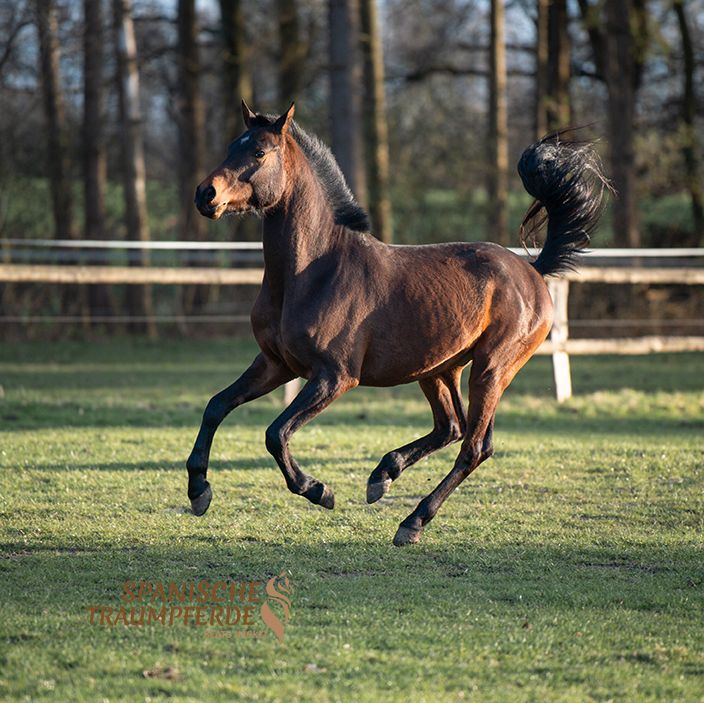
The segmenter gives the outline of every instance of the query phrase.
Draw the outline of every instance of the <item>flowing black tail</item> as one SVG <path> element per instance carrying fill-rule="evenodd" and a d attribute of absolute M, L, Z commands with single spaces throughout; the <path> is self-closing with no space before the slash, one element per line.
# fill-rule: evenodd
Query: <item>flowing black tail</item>
<path fill-rule="evenodd" d="M 612 190 L 609 182 L 603 173 L 599 158 L 590 142 L 578 142 L 561 139 L 565 132 L 558 132 L 549 135 L 527 148 L 523 153 L 518 164 L 518 172 L 525 188 L 535 201 L 526 213 L 521 228 L 524 243 L 527 236 L 535 235 L 547 218 L 547 233 L 542 250 L 533 265 L 539 273 L 545 276 L 558 274 L 575 267 L 580 254 L 589 244 L 590 234 L 596 226 L 603 211 L 605 202 L 605 190 Z"/>

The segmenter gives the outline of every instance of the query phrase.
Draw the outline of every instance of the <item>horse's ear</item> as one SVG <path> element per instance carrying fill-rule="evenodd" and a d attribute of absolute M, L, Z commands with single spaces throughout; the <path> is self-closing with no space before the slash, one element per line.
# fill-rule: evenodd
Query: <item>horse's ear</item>
<path fill-rule="evenodd" d="M 292 102 L 288 110 L 279 117 L 272 126 L 271 128 L 275 133 L 284 134 L 287 132 L 293 119 L 295 111 L 295 103 Z"/>
<path fill-rule="evenodd" d="M 247 128 L 251 128 L 256 117 L 256 113 L 253 112 L 247 104 L 243 98 L 241 104 L 244 122 Z"/>

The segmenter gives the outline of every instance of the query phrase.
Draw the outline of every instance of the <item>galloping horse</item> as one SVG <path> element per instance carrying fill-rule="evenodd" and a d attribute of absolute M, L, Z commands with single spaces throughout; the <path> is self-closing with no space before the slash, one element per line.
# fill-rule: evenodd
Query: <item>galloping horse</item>
<path fill-rule="evenodd" d="M 216 220 L 225 214 L 257 212 L 263 220 L 264 278 L 251 314 L 253 331 L 261 351 L 241 377 L 209 400 L 188 462 L 188 494 L 195 515 L 205 514 L 213 495 L 206 476 L 212 440 L 220 423 L 234 408 L 270 392 L 297 376 L 308 380 L 296 398 L 266 430 L 266 446 L 280 467 L 290 491 L 326 508 L 334 508 L 334 494 L 328 486 L 303 472 L 288 449 L 291 435 L 355 385 L 392 386 L 417 381 L 431 406 L 434 428 L 427 435 L 386 454 L 371 474 L 366 488 L 369 504 L 381 498 L 406 468 L 445 445 L 463 440 L 452 470 L 400 525 L 394 539 L 395 546 L 415 543 L 448 496 L 481 463 L 493 454 L 492 433 L 497 404 L 508 384 L 546 338 L 552 323 L 552 303 L 544 279 L 574 265 L 602 211 L 602 196 L 606 183 L 591 145 L 563 142 L 561 134 L 552 134 L 525 150 L 518 166 L 525 188 L 536 200 L 524 218 L 524 226 L 534 226 L 547 215 L 547 235 L 541 253 L 532 264 L 494 243 L 458 243 L 416 246 L 388 246 L 371 236 L 367 215 L 355 201 L 328 147 L 293 122 L 294 104 L 279 118 L 255 113 L 242 102 L 246 131 L 230 145 L 225 160 L 196 189 L 195 202 L 202 215 Z M 461 370 L 471 362 L 468 411 L 464 408 L 460 385 Z"/>

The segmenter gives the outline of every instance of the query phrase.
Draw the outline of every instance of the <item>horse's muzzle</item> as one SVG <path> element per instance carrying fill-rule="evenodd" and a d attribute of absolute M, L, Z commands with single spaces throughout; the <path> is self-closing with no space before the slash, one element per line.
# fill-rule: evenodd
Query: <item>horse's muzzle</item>
<path fill-rule="evenodd" d="M 194 201 L 197 208 L 202 215 L 212 219 L 216 219 L 219 208 L 219 204 L 213 202 L 217 195 L 215 187 L 211 184 L 206 185 L 200 184 L 196 189 Z"/>

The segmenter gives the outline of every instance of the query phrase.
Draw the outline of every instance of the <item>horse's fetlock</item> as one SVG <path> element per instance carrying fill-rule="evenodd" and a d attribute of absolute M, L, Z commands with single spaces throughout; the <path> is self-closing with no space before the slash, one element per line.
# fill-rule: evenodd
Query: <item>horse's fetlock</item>
<path fill-rule="evenodd" d="M 421 501 L 418 505 L 414 513 L 401 522 L 399 527 L 407 529 L 407 530 L 416 531 L 422 530 L 425 523 L 430 520 L 424 519 L 424 517 L 428 510 L 428 502 Z"/>
<path fill-rule="evenodd" d="M 187 463 L 187 471 L 189 476 L 193 476 L 201 474 L 205 474 L 205 470 L 201 463 L 189 460 Z"/>
<path fill-rule="evenodd" d="M 209 485 L 204 472 L 201 474 L 189 476 L 188 489 L 188 496 L 191 501 L 203 494 L 207 489 Z"/>
<path fill-rule="evenodd" d="M 200 456 L 194 453 L 192 453 L 187 460 L 186 466 L 189 477 L 193 477 L 199 475 L 205 476 L 207 469 L 207 460 L 205 460 Z"/>
<path fill-rule="evenodd" d="M 388 477 L 394 480 L 398 478 L 403 469 L 403 458 L 401 454 L 395 451 L 393 451 L 386 454 L 383 458 L 380 467 L 381 473 L 386 474 L 379 479 L 382 480 Z"/>
<path fill-rule="evenodd" d="M 325 485 L 319 481 L 315 480 L 307 480 L 305 489 L 302 491 L 302 495 L 312 502 L 318 504 L 325 490 Z"/>

